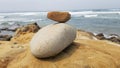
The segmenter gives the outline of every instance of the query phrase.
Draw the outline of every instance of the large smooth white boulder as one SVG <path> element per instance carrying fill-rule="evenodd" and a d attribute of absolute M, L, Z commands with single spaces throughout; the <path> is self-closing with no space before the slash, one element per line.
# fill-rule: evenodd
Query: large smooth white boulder
<path fill-rule="evenodd" d="M 60 52 L 73 42 L 76 36 L 76 29 L 69 25 L 64 23 L 58 23 L 60 24 L 55 24 L 49 25 L 45 27 L 44 27 L 37 32 L 33 37 L 30 43 L 30 48 L 33 55 L 39 58 L 44 58 L 52 56 L 54 56 Z"/>

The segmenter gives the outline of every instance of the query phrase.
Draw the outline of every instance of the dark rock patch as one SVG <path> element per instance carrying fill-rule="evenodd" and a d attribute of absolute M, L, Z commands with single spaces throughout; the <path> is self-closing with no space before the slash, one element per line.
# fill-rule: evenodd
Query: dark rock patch
<path fill-rule="evenodd" d="M 15 24 L 11 26 L 6 30 L 11 31 L 16 31 L 20 26 L 20 24 Z"/>
<path fill-rule="evenodd" d="M 106 40 L 120 44 L 120 36 L 116 34 L 111 34 L 107 36 L 109 37 L 105 37 L 103 33 L 100 33 L 96 35 L 96 38 L 100 40 Z"/>
<path fill-rule="evenodd" d="M 10 41 L 12 37 L 11 35 L 0 35 L 0 41 Z"/>
<path fill-rule="evenodd" d="M 96 38 L 100 40 L 105 40 L 106 39 L 103 33 L 100 33 L 96 35 Z"/>

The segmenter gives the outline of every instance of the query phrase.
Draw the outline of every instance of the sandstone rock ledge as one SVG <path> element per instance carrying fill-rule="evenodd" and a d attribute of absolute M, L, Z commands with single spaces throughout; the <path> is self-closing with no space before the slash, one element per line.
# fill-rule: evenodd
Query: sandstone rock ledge
<path fill-rule="evenodd" d="M 12 42 L 0 42 L 0 68 L 120 68 L 120 45 L 112 42 L 106 41 L 98 40 L 90 33 L 83 31 L 79 30 L 77 33 L 77 37 L 75 41 L 67 48 L 59 54 L 57 56 L 49 58 L 43 59 L 39 59 L 33 56 L 30 51 L 29 46 L 29 41 L 23 44 L 15 44 Z M 26 33 L 26 37 L 33 37 L 31 36 L 27 36 L 27 34 Z M 30 38 L 26 40 L 30 40 L 32 38 Z M 18 46 L 15 46 L 16 45 Z"/>

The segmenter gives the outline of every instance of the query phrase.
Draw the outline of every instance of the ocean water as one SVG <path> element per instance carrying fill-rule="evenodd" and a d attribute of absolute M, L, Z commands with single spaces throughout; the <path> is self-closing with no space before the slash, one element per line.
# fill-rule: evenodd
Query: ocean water
<path fill-rule="evenodd" d="M 70 12 L 72 18 L 67 23 L 77 28 L 78 29 L 80 29 L 95 33 L 99 33 L 112 34 L 116 34 L 120 35 L 120 9 L 103 9 L 105 10 L 101 9 L 103 10 L 99 9 L 95 9 L 97 10 L 71 10 L 67 12 Z M 42 27 L 43 27 L 50 24 L 55 23 L 57 22 L 47 19 L 47 12 L 15 12 L 13 13 L 0 13 L 0 28 L 6 27 L 10 27 L 15 24 L 25 25 L 30 23 L 37 22 L 41 28 Z"/>

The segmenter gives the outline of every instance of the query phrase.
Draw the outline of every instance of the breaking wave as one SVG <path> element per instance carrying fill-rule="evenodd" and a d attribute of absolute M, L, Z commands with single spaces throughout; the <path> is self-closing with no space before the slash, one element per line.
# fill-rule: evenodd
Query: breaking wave
<path fill-rule="evenodd" d="M 97 17 L 99 15 L 95 14 L 97 15 L 84 15 L 84 17 L 88 18 L 93 17 Z"/>
<path fill-rule="evenodd" d="M 119 16 L 120 14 L 120 11 L 108 11 L 110 12 L 104 11 L 99 12 L 97 11 L 80 11 L 78 12 L 71 12 L 69 13 L 73 16 L 71 17 L 78 17 L 91 18 L 115 18 L 120 19 L 120 16 L 118 18 L 118 14 Z"/>

